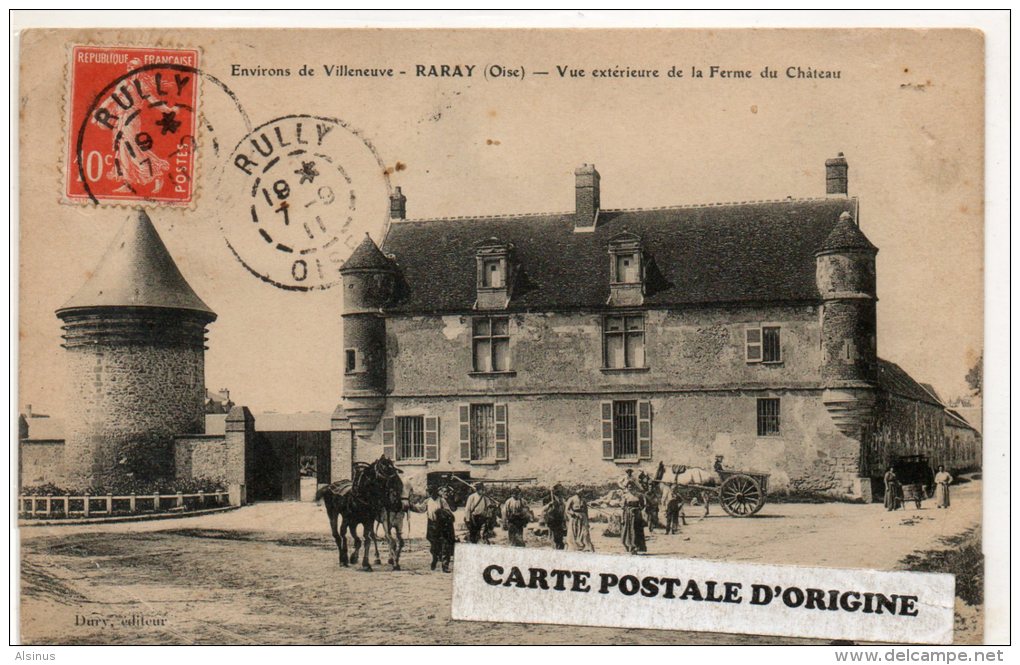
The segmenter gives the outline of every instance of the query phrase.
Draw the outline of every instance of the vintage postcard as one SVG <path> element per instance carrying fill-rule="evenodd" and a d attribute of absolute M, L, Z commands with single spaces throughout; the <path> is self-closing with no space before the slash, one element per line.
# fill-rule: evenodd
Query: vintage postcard
<path fill-rule="evenodd" d="M 18 643 L 26 645 L 365 644 L 982 644 L 985 640 L 983 461 L 985 35 L 974 29 L 907 29 L 308 29 L 30 29 L 18 34 L 18 412 L 16 452 Z"/>

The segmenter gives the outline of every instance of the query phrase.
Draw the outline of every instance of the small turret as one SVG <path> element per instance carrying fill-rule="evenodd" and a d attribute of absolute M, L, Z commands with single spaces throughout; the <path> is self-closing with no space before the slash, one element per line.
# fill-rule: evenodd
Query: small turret
<path fill-rule="evenodd" d="M 396 274 L 392 261 L 385 256 L 367 233 L 365 238 L 339 270 L 343 281 L 343 307 L 342 311 L 344 350 L 343 355 L 344 369 L 342 395 L 342 406 L 352 426 L 359 436 L 368 437 L 378 424 L 385 406 L 386 380 L 386 326 L 382 311 L 392 298 Z"/>
<path fill-rule="evenodd" d="M 845 434 L 857 438 L 861 435 L 861 429 L 869 421 L 875 401 L 874 390 L 877 380 L 876 317 L 876 285 L 875 258 L 878 250 L 866 237 L 848 212 L 844 211 L 816 255 L 816 280 L 822 303 L 822 377 L 826 388 L 823 399 L 838 428 Z"/>

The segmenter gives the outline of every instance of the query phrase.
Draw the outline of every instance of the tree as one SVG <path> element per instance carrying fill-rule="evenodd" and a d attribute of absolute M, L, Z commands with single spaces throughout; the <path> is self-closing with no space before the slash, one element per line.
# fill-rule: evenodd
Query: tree
<path fill-rule="evenodd" d="M 981 396 L 983 384 L 983 351 L 972 368 L 967 373 L 965 378 L 973 393 L 977 396 Z"/>

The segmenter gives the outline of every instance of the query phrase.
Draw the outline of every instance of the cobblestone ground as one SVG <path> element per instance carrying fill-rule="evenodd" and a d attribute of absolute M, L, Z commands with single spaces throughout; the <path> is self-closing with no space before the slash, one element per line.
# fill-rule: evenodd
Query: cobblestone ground
<path fill-rule="evenodd" d="M 323 508 L 309 503 L 263 503 L 220 514 L 155 522 L 21 528 L 21 638 L 25 644 L 419 644 L 442 643 L 495 644 L 622 644 L 807 643 L 802 640 L 719 634 L 464 622 L 450 620 L 451 575 L 430 571 L 422 517 L 415 514 L 399 572 L 390 571 L 384 563 L 371 573 L 340 567 Z M 770 504 L 752 520 L 724 517 L 715 507 L 709 519 L 694 520 L 678 535 L 652 534 L 648 554 L 754 562 L 839 567 L 896 569 L 909 553 L 939 548 L 941 539 L 957 535 L 981 524 L 981 482 L 976 480 L 954 488 L 951 510 L 936 510 L 931 500 L 920 510 L 884 511 L 881 505 L 827 504 Z M 981 609 L 957 603 L 957 643 L 980 642 Z M 591 528 L 599 552 L 622 553 L 618 540 L 603 537 L 604 523 Z M 528 546 L 550 547 L 545 540 L 529 534 Z"/>

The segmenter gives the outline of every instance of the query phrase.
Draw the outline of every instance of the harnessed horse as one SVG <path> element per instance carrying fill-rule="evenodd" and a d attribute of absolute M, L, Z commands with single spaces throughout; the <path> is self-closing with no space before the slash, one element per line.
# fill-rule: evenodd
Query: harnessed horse
<path fill-rule="evenodd" d="M 351 560 L 356 561 L 363 539 L 358 537 L 357 526 L 361 524 L 364 543 L 362 569 L 372 571 L 369 561 L 369 545 L 374 532 L 374 524 L 383 509 L 392 508 L 394 495 L 399 499 L 402 493 L 402 483 L 399 477 L 399 471 L 387 457 L 381 457 L 373 463 L 355 462 L 352 480 L 339 481 L 318 490 L 315 496 L 316 503 L 324 500 L 332 533 L 338 548 L 340 565 L 345 567 L 349 565 L 346 533 L 350 531 L 354 544 Z"/>

